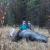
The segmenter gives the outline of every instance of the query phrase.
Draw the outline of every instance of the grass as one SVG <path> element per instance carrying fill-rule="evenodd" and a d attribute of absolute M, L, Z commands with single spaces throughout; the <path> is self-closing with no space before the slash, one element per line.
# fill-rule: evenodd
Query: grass
<path fill-rule="evenodd" d="M 30 42 L 26 42 L 24 39 L 18 42 L 14 42 L 10 40 L 9 40 L 8 36 L 7 36 L 12 28 L 13 27 L 2 27 L 4 28 L 0 28 L 0 50 L 50 50 L 50 38 L 48 38 L 48 43 L 44 43 L 34 42 L 28 41 Z M 50 37 L 50 33 L 49 35 L 48 30 L 39 28 L 34 28 L 34 31 L 38 32 L 42 32 L 40 33 Z M 18 30 L 18 28 L 15 29 Z"/>

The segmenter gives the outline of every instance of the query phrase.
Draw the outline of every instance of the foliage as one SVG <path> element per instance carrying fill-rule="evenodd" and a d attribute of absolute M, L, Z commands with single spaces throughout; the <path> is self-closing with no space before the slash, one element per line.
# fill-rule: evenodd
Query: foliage
<path fill-rule="evenodd" d="M 6 13 L 5 17 L 6 15 L 5 23 L 7 24 L 14 25 L 12 24 L 17 24 L 21 23 L 22 20 L 30 20 L 33 24 L 40 25 L 42 24 L 40 23 L 45 23 L 46 20 L 47 22 L 46 17 L 46 15 L 48 10 L 45 5 L 44 3 L 46 3 L 41 0 L 0 0 L 0 7 L 4 8 L 4 10 Z M 43 22 L 41 22 L 42 20 Z"/>

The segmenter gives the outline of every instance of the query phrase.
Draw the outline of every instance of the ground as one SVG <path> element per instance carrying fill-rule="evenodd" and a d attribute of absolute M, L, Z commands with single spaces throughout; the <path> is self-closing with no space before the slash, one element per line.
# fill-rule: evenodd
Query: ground
<path fill-rule="evenodd" d="M 32 41 L 26 42 L 24 39 L 18 42 L 14 42 L 10 40 L 9 41 L 8 35 L 12 27 L 7 27 L 9 26 L 0 28 L 0 50 L 50 50 L 50 34 L 49 34 L 47 29 L 41 28 L 37 28 L 39 27 L 34 28 L 34 31 L 38 32 L 42 32 L 40 33 L 46 35 L 44 36 L 49 36 L 48 41 L 47 43 L 35 42 L 30 42 Z M 18 28 L 15 29 L 18 30 Z M 32 31 L 33 31 L 33 30 L 32 29 Z"/>

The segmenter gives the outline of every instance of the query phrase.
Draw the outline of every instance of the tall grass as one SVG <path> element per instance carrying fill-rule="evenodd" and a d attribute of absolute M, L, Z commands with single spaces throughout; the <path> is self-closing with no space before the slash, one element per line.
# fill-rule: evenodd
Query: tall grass
<path fill-rule="evenodd" d="M 2 27 L 4 28 L 0 28 L 0 50 L 50 50 L 50 38 L 48 39 L 48 43 L 43 43 L 39 42 L 41 43 L 37 42 L 30 42 L 32 41 L 26 42 L 26 40 L 24 39 L 18 42 L 15 42 L 11 41 L 7 35 L 8 35 L 12 27 Z M 48 32 L 49 31 L 45 29 L 35 28 L 34 31 L 39 32 L 40 32 L 45 35 L 50 37 Z M 17 28 L 16 28 L 17 30 L 19 29 Z"/>

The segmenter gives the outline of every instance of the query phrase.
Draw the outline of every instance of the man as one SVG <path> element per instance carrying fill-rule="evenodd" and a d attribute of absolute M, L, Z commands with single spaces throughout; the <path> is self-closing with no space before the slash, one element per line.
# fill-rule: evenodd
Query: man
<path fill-rule="evenodd" d="M 28 21 L 28 28 L 31 29 L 33 28 L 31 28 L 32 26 L 30 22 L 31 21 Z"/>

